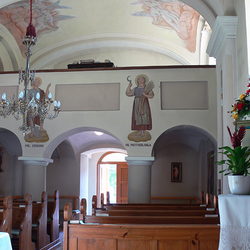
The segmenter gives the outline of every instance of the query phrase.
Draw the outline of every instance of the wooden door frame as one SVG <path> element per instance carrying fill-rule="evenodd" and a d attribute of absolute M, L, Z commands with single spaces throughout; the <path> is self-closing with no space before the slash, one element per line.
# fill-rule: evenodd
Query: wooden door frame
<path fill-rule="evenodd" d="M 100 189 L 100 164 L 117 164 L 115 165 L 122 163 L 126 163 L 127 165 L 126 161 L 124 162 L 113 162 L 115 161 L 109 162 L 102 162 L 102 159 L 106 156 L 110 154 L 116 153 L 120 153 L 125 155 L 127 154 L 122 152 L 116 151 L 109 151 L 105 153 L 104 153 L 99 159 L 97 163 L 97 178 L 96 187 L 97 193 L 96 191 L 97 199 L 97 203 L 100 207 L 100 200 L 101 196 Z"/>

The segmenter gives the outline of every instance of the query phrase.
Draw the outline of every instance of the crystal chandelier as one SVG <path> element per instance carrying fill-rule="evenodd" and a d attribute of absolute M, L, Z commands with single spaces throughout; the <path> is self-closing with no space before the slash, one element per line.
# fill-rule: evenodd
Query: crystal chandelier
<path fill-rule="evenodd" d="M 19 74 L 19 84 L 24 82 L 24 91 L 20 92 L 18 99 L 14 96 L 8 99 L 7 98 L 5 92 L 2 96 L 2 100 L 0 103 L 1 110 L 0 111 L 0 115 L 5 118 L 10 115 L 14 115 L 15 119 L 18 120 L 23 119 L 23 124 L 18 128 L 24 133 L 31 129 L 30 125 L 32 120 L 36 117 L 39 117 L 41 123 L 46 119 L 53 119 L 57 117 L 60 111 L 60 101 L 55 101 L 53 102 L 51 92 L 44 99 L 40 98 L 40 94 L 38 91 L 35 96 L 30 91 L 28 87 L 29 83 L 33 84 L 35 80 L 35 70 L 31 71 L 30 68 L 30 58 L 32 54 L 31 51 L 32 46 L 35 45 L 37 40 L 35 28 L 32 23 L 32 0 L 30 2 L 30 22 L 26 32 L 26 36 L 23 37 L 23 44 L 27 46 L 26 57 L 26 66 L 25 70 L 20 69 Z M 54 104 L 53 113 L 49 113 L 52 103 Z"/>

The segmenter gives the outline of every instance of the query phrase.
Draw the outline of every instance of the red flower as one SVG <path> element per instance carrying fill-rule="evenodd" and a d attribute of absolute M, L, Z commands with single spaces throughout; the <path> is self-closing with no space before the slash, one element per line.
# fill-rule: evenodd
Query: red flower
<path fill-rule="evenodd" d="M 239 110 L 243 110 L 242 109 L 245 104 L 243 103 L 238 103 L 237 105 L 237 109 Z"/>
<path fill-rule="evenodd" d="M 227 127 L 230 137 L 233 148 L 235 148 L 241 146 L 242 141 L 246 133 L 246 129 L 245 126 L 241 126 L 238 131 L 237 128 L 237 119 L 235 122 L 235 132 L 232 134 L 229 127 L 227 125 Z"/>

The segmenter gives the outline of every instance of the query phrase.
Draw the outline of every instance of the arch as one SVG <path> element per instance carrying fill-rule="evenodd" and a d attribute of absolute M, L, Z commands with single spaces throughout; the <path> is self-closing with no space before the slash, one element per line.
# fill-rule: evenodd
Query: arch
<path fill-rule="evenodd" d="M 152 168 L 152 192 L 153 196 L 187 196 L 189 195 L 199 197 L 202 191 L 206 193 L 208 192 L 212 194 L 216 193 L 217 175 L 212 155 L 216 152 L 217 147 L 217 143 L 214 137 L 208 132 L 198 127 L 191 125 L 178 125 L 167 130 L 160 135 L 153 146 L 152 155 L 156 158 Z M 171 179 L 171 165 L 178 162 L 182 164 L 183 181 L 179 184 L 180 188 L 176 189 Z M 159 187 L 159 182 L 162 182 Z"/>
<path fill-rule="evenodd" d="M 193 148 L 198 152 L 199 151 L 199 147 L 201 140 L 210 140 L 212 144 L 216 149 L 217 145 L 217 141 L 216 140 L 210 133 L 203 129 L 195 126 L 189 125 L 178 125 L 167 130 L 160 135 L 155 142 L 153 147 L 152 150 L 152 156 L 155 156 L 157 150 L 161 147 L 169 145 L 174 143 L 178 143 L 185 144 L 192 147 Z"/>
<path fill-rule="evenodd" d="M 47 147 L 44 152 L 44 157 L 47 158 L 51 158 L 51 155 L 58 145 L 66 139 L 69 139 L 74 147 L 75 153 L 75 154 L 84 152 L 99 148 L 118 148 L 125 149 L 121 141 L 116 137 L 110 133 L 104 130 L 98 128 L 92 127 L 78 127 L 80 128 L 75 128 L 67 131 L 58 136 L 53 140 L 50 143 Z M 98 136 L 93 133 L 96 131 L 104 132 L 102 136 Z"/>
<path fill-rule="evenodd" d="M 9 130 L 2 128 L 0 128 L 0 141 L 1 143 L 11 156 L 17 155 L 15 156 L 21 156 L 22 154 L 22 147 L 21 143 L 19 139 L 14 133 Z"/>

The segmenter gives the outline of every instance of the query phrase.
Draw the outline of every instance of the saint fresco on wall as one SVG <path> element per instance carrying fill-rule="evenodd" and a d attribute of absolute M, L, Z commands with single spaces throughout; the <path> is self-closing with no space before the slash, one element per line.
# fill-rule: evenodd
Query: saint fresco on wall
<path fill-rule="evenodd" d="M 152 99 L 154 96 L 153 87 L 154 89 L 154 83 L 148 79 L 147 75 L 141 74 L 135 78 L 135 82 L 136 86 L 132 89 L 132 80 L 130 80 L 130 75 L 127 79 L 129 82 L 128 86 L 126 90 L 126 95 L 129 97 L 134 97 L 133 107 L 132 112 L 132 116 L 131 129 L 134 131 L 128 135 L 128 139 L 135 142 L 146 141 L 151 140 L 151 134 L 147 131 L 152 129 L 152 119 L 150 107 L 149 103 L 149 99 Z"/>
<path fill-rule="evenodd" d="M 27 134 L 26 134 L 24 138 L 26 142 L 41 142 L 39 143 L 45 142 L 49 140 L 49 137 L 46 130 L 44 128 L 44 118 L 43 118 L 38 115 L 34 117 L 29 117 L 29 115 L 28 114 L 27 120 L 27 124 L 30 128 L 31 132 Z M 33 98 L 35 100 L 37 93 L 41 94 L 40 95 L 40 101 L 43 102 L 48 98 L 49 93 L 49 89 L 51 85 L 51 83 L 47 85 L 46 91 L 44 91 L 39 87 L 42 83 L 42 79 L 40 77 L 36 77 L 33 83 L 32 82 L 32 87 L 29 91 L 28 94 L 28 98 L 30 102 Z"/>
<path fill-rule="evenodd" d="M 184 3 L 178 0 L 138 0 L 131 4 L 141 4 L 142 11 L 134 13 L 133 16 L 146 17 L 150 17 L 153 19 L 152 24 L 165 29 L 174 30 L 177 34 L 185 43 L 187 49 L 191 52 L 195 52 L 196 48 L 196 39 L 197 27 L 200 15 L 197 11 L 192 8 Z"/>

